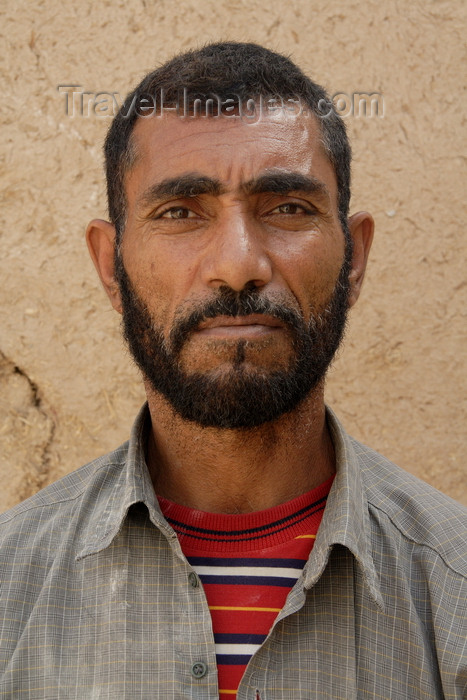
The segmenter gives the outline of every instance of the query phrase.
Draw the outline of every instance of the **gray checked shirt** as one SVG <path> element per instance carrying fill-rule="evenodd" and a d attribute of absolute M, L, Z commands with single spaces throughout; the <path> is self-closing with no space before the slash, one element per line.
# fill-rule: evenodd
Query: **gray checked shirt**
<path fill-rule="evenodd" d="M 144 443 L 149 421 L 147 407 L 142 407 L 129 441 L 113 452 L 63 478 L 0 517 L 0 698 L 11 700 L 216 700 L 218 695 L 215 649 L 209 609 L 200 581 L 182 553 L 177 536 L 161 514 L 144 459 Z M 263 644 L 251 659 L 238 690 L 238 700 L 404 700 L 465 699 L 467 695 L 467 597 L 466 510 L 348 436 L 331 412 L 327 413 L 337 456 L 337 472 L 311 556 Z"/>

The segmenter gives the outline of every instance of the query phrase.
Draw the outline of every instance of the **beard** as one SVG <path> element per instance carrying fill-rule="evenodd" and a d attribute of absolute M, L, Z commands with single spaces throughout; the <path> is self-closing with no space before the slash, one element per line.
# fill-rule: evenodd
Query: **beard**
<path fill-rule="evenodd" d="M 204 427 L 227 429 L 244 429 L 253 428 L 274 420 L 296 408 L 322 381 L 343 337 L 348 312 L 349 280 L 352 252 L 351 245 L 347 237 L 344 261 L 332 294 L 324 308 L 311 314 L 308 323 L 297 309 L 294 297 L 280 300 L 268 298 L 252 284 L 237 292 L 228 287 L 219 287 L 215 297 L 197 304 L 195 308 L 177 314 L 167 340 L 164 336 L 162 327 L 157 325 L 129 278 L 117 249 L 115 255 L 115 269 L 121 295 L 123 334 L 134 360 L 154 391 L 162 395 L 181 418 Z M 242 338 L 235 342 L 228 370 L 187 371 L 183 366 L 181 355 L 191 335 L 202 321 L 219 316 L 246 316 L 250 314 L 266 314 L 279 320 L 287 330 L 291 351 L 286 366 L 281 356 L 280 368 L 270 369 L 251 365 L 247 360 L 251 342 Z"/>

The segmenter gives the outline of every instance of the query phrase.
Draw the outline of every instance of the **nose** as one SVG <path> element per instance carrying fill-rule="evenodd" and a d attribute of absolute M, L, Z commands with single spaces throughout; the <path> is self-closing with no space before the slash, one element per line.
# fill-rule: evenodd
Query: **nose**
<path fill-rule="evenodd" d="M 211 240 L 203 260 L 203 269 L 204 283 L 211 288 L 227 286 L 236 291 L 240 291 L 247 286 L 263 287 L 271 281 L 273 272 L 271 260 L 265 245 L 264 232 L 261 231 L 261 225 L 244 212 L 238 211 L 225 213 L 221 219 L 217 219 L 213 226 Z"/>

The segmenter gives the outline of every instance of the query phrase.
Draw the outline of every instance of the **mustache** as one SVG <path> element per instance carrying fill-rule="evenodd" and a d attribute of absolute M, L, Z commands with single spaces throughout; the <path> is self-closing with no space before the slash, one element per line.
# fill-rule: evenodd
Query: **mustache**
<path fill-rule="evenodd" d="M 263 296 L 257 287 L 247 287 L 238 292 L 227 286 L 219 287 L 216 297 L 207 301 L 194 309 L 184 317 L 176 321 L 170 333 L 169 340 L 172 349 L 175 353 L 179 352 L 190 334 L 205 320 L 219 316 L 226 316 L 230 317 L 245 316 L 252 314 L 262 314 L 269 315 L 279 320 L 295 335 L 304 329 L 304 319 L 297 310 Z"/>

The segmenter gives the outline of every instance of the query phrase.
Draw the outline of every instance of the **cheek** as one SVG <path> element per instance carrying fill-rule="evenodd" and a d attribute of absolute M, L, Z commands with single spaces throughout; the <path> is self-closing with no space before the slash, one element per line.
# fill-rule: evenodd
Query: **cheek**
<path fill-rule="evenodd" d="M 148 311 L 155 325 L 162 328 L 164 333 L 170 313 L 170 299 L 172 294 L 170 277 L 165 272 L 164 268 L 157 264 L 157 261 L 148 256 L 145 261 L 128 249 L 124 251 L 123 258 L 126 271 L 133 287 L 137 295 Z"/>
<path fill-rule="evenodd" d="M 330 300 L 334 290 L 338 275 L 338 271 L 331 270 L 324 263 L 316 266 L 312 275 L 304 276 L 304 282 L 302 292 L 307 304 L 308 310 L 318 313 L 323 310 Z"/>
<path fill-rule="evenodd" d="M 286 266 L 283 257 L 281 261 L 284 278 L 306 315 L 307 311 L 319 312 L 327 305 L 334 291 L 344 259 L 344 247 L 336 245 L 330 244 L 325 246 L 319 245 L 303 246 L 292 251 L 289 249 Z"/>
<path fill-rule="evenodd" d="M 163 256 L 151 254 L 146 250 L 147 259 L 133 260 L 131 268 L 128 272 L 138 295 L 145 304 L 155 324 L 160 327 L 166 339 L 173 327 L 176 316 L 182 316 L 192 309 L 195 301 L 192 286 L 192 279 L 194 267 L 192 260 L 185 260 L 180 263 L 173 257 L 169 260 Z"/>
<path fill-rule="evenodd" d="M 153 298 L 153 303 L 147 304 L 152 307 L 158 298 L 168 298 L 173 291 L 174 284 L 178 278 L 176 262 L 168 256 L 148 238 L 141 236 L 139 240 L 128 244 L 123 251 L 125 267 L 135 287 L 147 302 Z"/>

